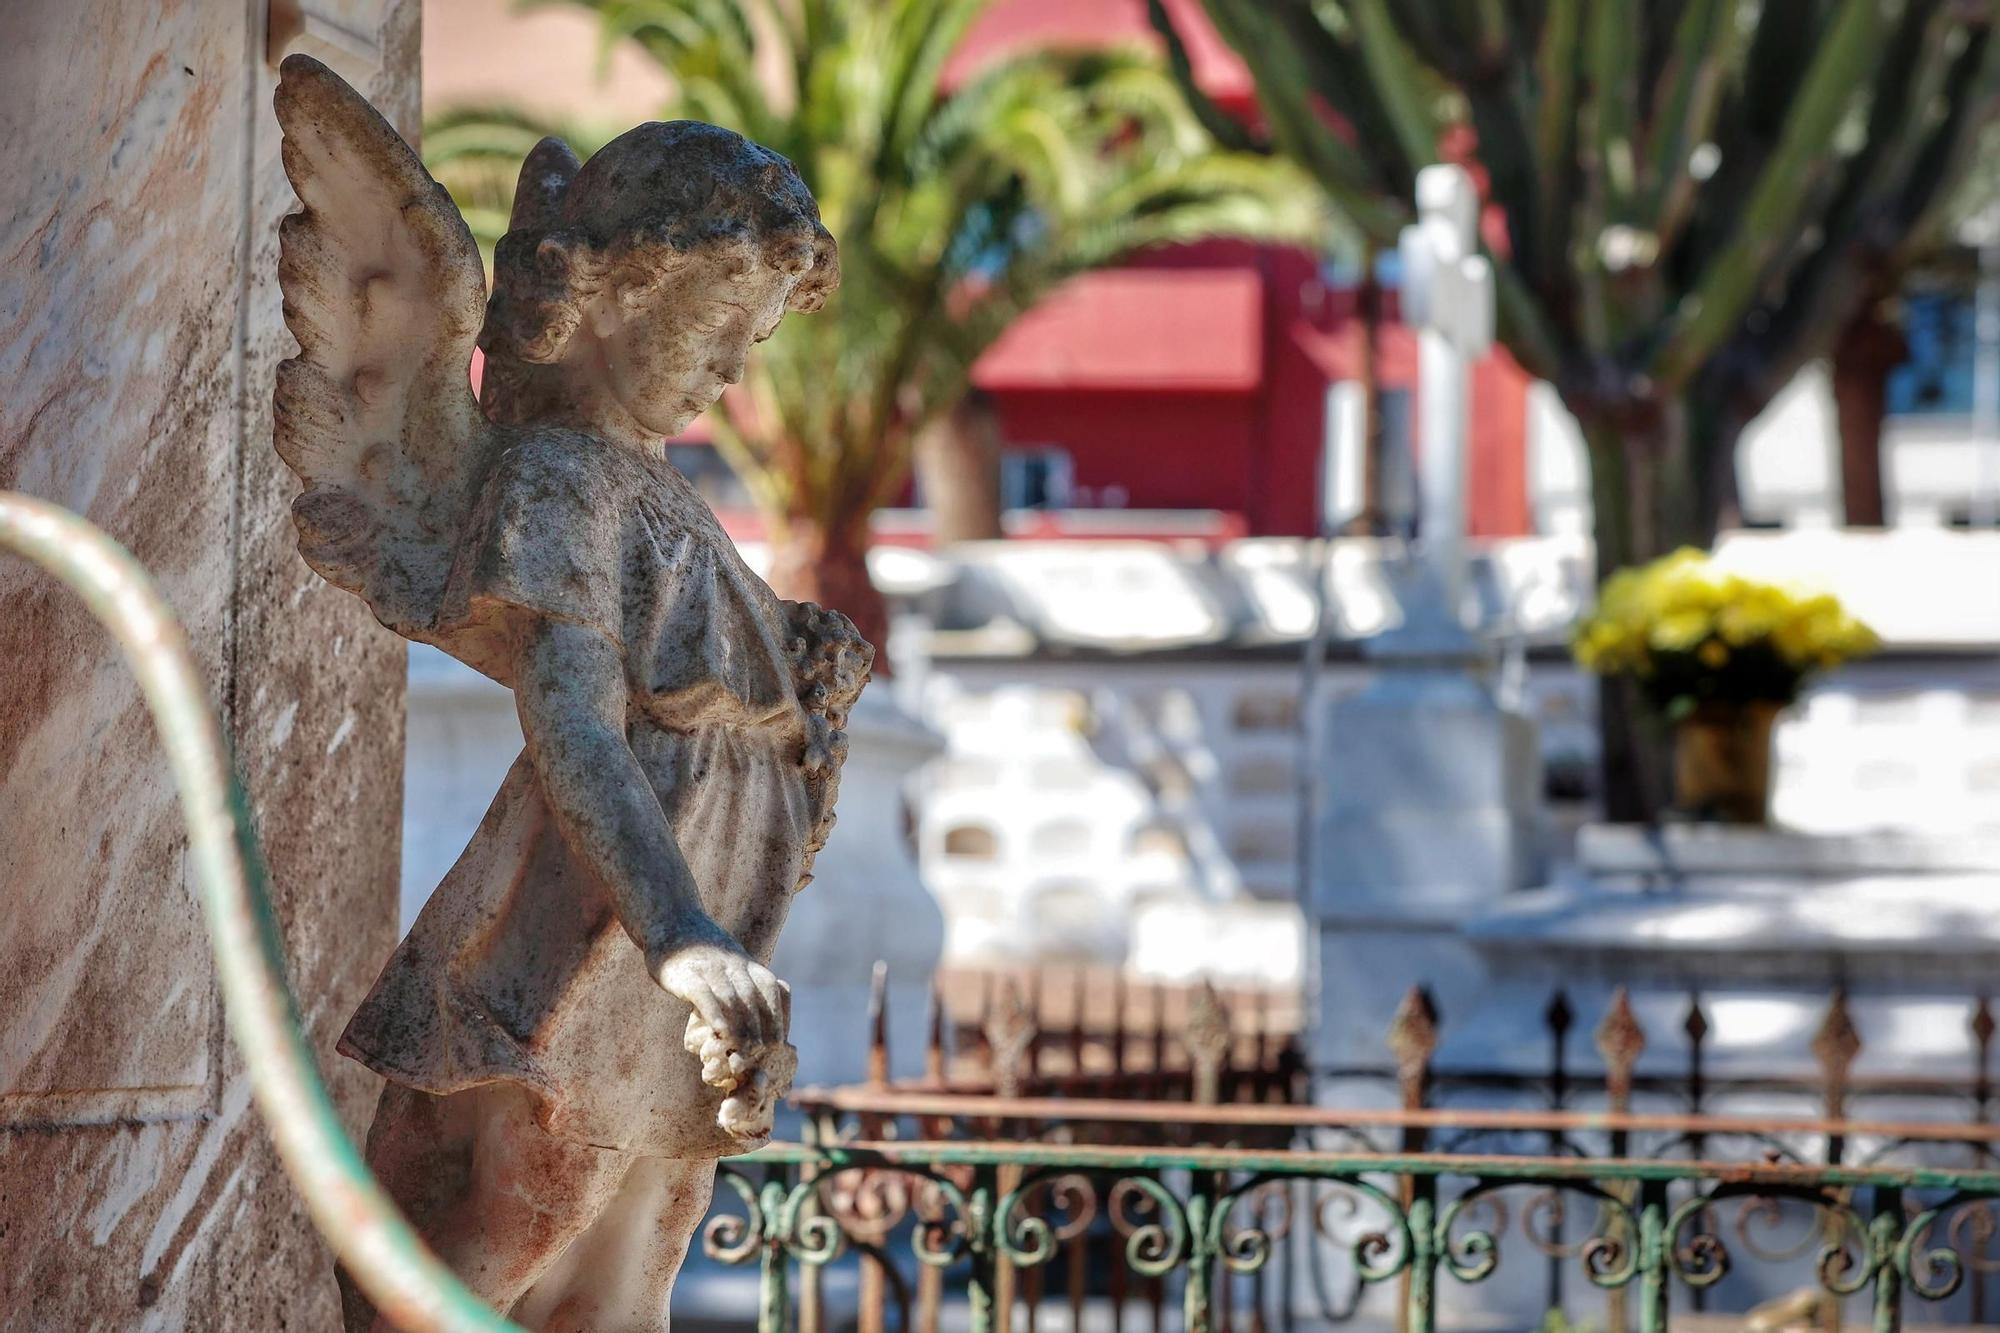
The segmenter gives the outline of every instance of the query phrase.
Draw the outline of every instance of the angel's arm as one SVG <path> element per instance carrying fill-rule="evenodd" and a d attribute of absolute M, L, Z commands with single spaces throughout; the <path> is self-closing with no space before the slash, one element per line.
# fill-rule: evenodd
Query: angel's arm
<path fill-rule="evenodd" d="M 694 1007 L 698 1019 L 731 1046 L 762 1046 L 783 1042 L 785 1005 L 781 984 L 708 915 L 664 811 L 626 738 L 627 689 L 617 649 L 592 629 L 540 618 L 523 636 L 516 655 L 514 684 L 527 750 L 569 851 L 606 887 L 622 926 L 644 953 L 650 976 Z"/>

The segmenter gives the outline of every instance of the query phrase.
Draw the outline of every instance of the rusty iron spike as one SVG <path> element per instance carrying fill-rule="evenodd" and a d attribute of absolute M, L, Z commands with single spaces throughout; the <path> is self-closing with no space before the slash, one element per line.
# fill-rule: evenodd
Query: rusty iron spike
<path fill-rule="evenodd" d="M 1221 1073 L 1228 1061 L 1232 1036 L 1230 1017 L 1212 981 L 1205 977 L 1192 996 L 1184 1039 L 1194 1076 L 1195 1100 L 1201 1104 L 1216 1104 L 1220 1098 Z"/>
<path fill-rule="evenodd" d="M 1811 1050 L 1821 1066 L 1824 1078 L 1826 1114 L 1829 1119 L 1843 1118 L 1847 1087 L 1853 1065 L 1862 1048 L 1860 1035 L 1852 1020 L 1845 988 L 1837 988 L 1833 993 L 1824 1017 L 1811 1042 Z"/>
<path fill-rule="evenodd" d="M 1073 1071 L 1079 1075 L 1083 1072 L 1085 1061 L 1084 1057 L 1086 1041 L 1086 1009 L 1088 996 L 1087 975 L 1084 965 L 1078 964 L 1072 971 L 1070 1026 L 1068 1040 Z"/>
<path fill-rule="evenodd" d="M 1032 1072 L 1027 1066 L 1037 1034 L 1037 1025 L 1018 979 L 1010 976 L 1006 981 L 997 1006 L 987 1020 L 985 1034 L 991 1055 L 991 1067 L 995 1089 L 1001 1097 L 1018 1097 L 1025 1080 Z"/>
<path fill-rule="evenodd" d="M 877 959 L 872 968 L 869 1001 L 870 1045 L 868 1059 L 868 1081 L 875 1086 L 886 1086 L 889 1076 L 887 975 L 888 971 L 886 961 Z"/>
<path fill-rule="evenodd" d="M 1615 1111 L 1628 1110 L 1636 1064 L 1647 1043 L 1646 1036 L 1632 1009 L 1628 989 L 1621 985 L 1615 991 L 1605 1014 L 1594 1034 L 1596 1048 L 1606 1064 L 1606 1087 L 1610 1108 Z"/>
<path fill-rule="evenodd" d="M 925 1059 L 925 1078 L 930 1084 L 941 1085 L 944 1080 L 946 1055 L 945 1050 L 945 1012 L 942 991 L 937 978 L 933 975 L 928 997 L 927 1036 Z"/>
<path fill-rule="evenodd" d="M 1431 1060 L 1439 1044 L 1439 1011 L 1428 988 L 1418 984 L 1407 992 L 1391 1021 L 1387 1044 L 1397 1063 L 1398 1079 L 1405 1107 L 1414 1109 L 1422 1106 L 1428 1091 Z"/>

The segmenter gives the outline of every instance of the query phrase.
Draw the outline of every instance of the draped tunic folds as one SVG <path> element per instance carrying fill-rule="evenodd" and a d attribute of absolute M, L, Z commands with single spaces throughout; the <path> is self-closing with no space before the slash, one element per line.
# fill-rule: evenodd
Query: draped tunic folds
<path fill-rule="evenodd" d="M 671 824 L 707 911 L 760 961 L 767 961 L 803 869 L 829 821 L 832 782 L 812 778 L 838 765 L 838 734 L 800 701 L 801 626 L 828 613 L 780 600 L 745 566 L 701 499 L 672 467 L 570 432 L 539 430 L 516 441 L 496 459 L 475 503 L 446 585 L 436 642 L 506 684 L 524 617 L 566 621 L 600 633 L 620 649 L 629 692 L 628 739 Z M 542 1126 L 561 1138 L 648 1156 L 707 1157 L 748 1147 L 715 1124 L 723 1093 L 700 1082 L 698 1062 L 682 1045 L 690 1007 L 650 978 L 642 951 L 620 926 L 609 895 L 564 843 L 524 751 L 459 860 L 433 895 L 344 1033 L 339 1049 L 390 1079 L 441 1095 L 500 1079 L 521 1083 L 535 1096 Z"/>

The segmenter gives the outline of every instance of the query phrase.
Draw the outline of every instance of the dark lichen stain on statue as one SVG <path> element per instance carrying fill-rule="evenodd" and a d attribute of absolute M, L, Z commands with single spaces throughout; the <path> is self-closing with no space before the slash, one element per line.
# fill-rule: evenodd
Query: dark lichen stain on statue
<path fill-rule="evenodd" d="M 304 207 L 281 226 L 284 315 L 302 350 L 279 369 L 277 450 L 306 486 L 294 507 L 302 556 L 402 635 L 440 648 L 515 691 L 527 744 L 474 836 L 351 1021 L 340 1048 L 389 1079 L 367 1143 L 370 1163 L 431 1245 L 487 1300 L 530 1326 L 662 1330 L 674 1272 L 707 1202 L 714 1157 L 761 1143 L 793 1070 L 787 991 L 765 968 L 788 908 L 832 826 L 847 714 L 867 678 L 873 652 L 841 614 L 778 599 L 749 569 L 692 487 L 665 461 L 663 445 L 741 374 L 743 355 L 790 311 L 816 310 L 839 280 L 835 247 L 790 163 L 728 131 L 690 122 L 644 124 L 582 163 L 554 139 L 529 154 L 489 302 L 472 240 L 443 190 L 367 103 L 321 65 L 289 58 L 277 96 L 285 165 Z M 475 338 L 488 354 L 481 401 L 473 401 L 466 372 Z M 375 1314 L 347 1289 L 349 1327 L 370 1328 Z"/>

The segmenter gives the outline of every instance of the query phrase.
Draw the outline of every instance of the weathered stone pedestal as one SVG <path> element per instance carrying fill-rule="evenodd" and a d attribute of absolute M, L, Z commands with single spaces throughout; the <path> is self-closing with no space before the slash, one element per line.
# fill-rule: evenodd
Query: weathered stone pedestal
<path fill-rule="evenodd" d="M 1461 924 L 1539 877 L 1541 762 L 1532 721 L 1501 703 L 1490 684 L 1490 660 L 1478 642 L 1442 611 L 1434 589 L 1420 582 L 1405 595 L 1406 621 L 1370 646 L 1379 671 L 1366 687 L 1330 706 L 1324 728 L 1325 793 L 1315 828 L 1312 908 L 1319 934 L 1320 1019 L 1313 1042 L 1316 1060 L 1333 1066 L 1377 1059 L 1394 1006 L 1411 984 L 1420 981 L 1455 992 L 1441 997 L 1449 1008 L 1460 987 L 1477 987 L 1482 970 L 1458 934 Z"/>
<path fill-rule="evenodd" d="M 1496 893 L 1532 884 L 1536 874 L 1540 767 L 1531 720 L 1499 705 L 1473 661 L 1419 660 L 1389 663 L 1369 686 L 1330 709 L 1328 799 L 1320 825 L 1324 869 L 1315 884 L 1317 911 L 1328 924 L 1386 922 L 1449 925 L 1488 903 Z"/>

